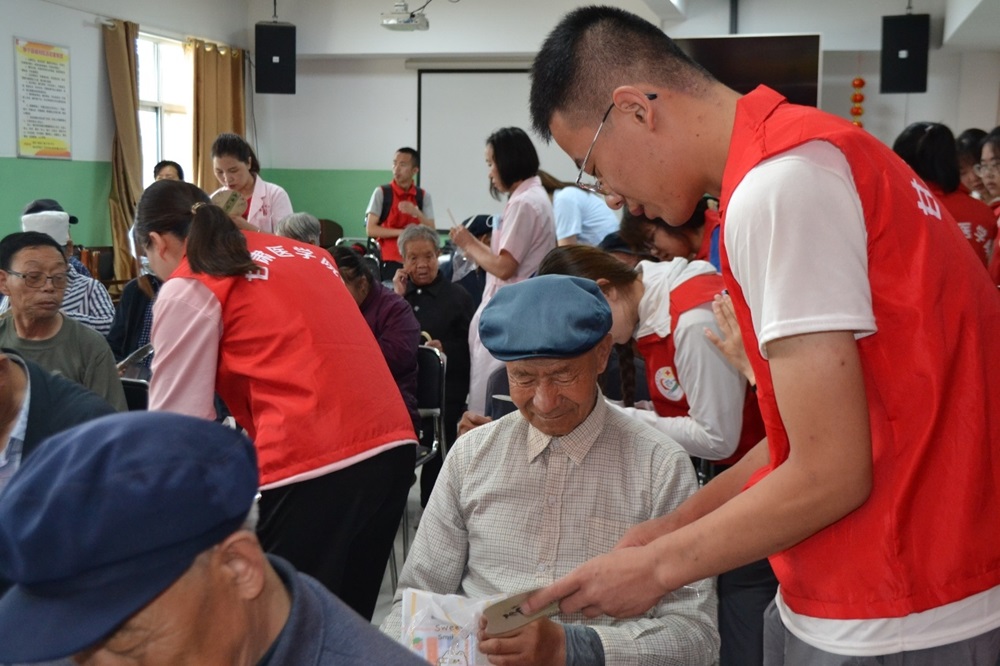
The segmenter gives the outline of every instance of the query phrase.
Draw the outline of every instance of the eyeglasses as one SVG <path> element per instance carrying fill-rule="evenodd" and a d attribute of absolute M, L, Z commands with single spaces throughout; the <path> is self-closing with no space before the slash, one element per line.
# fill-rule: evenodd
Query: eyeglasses
<path fill-rule="evenodd" d="M 978 176 L 993 176 L 1000 175 L 1000 160 L 995 160 L 992 162 L 985 162 L 974 165 L 973 169 Z"/>
<path fill-rule="evenodd" d="M 595 133 L 594 138 L 582 162 L 576 183 L 577 186 L 587 191 L 604 196 L 609 193 L 599 178 L 590 174 L 585 171 L 588 162 L 594 147 L 603 127 L 615 105 L 614 101 L 608 108 L 604 115 Z M 645 93 L 646 98 L 652 101 L 659 96 L 655 93 Z"/>
<path fill-rule="evenodd" d="M 68 273 L 59 273 L 52 275 L 47 275 L 39 271 L 35 271 L 24 273 L 8 270 L 7 273 L 22 279 L 27 287 L 34 288 L 43 288 L 47 281 L 51 281 L 54 289 L 65 289 L 69 280 Z"/>

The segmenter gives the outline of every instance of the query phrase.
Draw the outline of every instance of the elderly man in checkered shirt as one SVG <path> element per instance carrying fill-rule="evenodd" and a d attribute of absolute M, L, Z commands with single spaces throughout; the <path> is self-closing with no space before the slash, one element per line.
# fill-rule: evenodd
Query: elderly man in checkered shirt
<path fill-rule="evenodd" d="M 476 598 L 520 592 L 549 584 L 592 557 L 612 549 L 630 526 L 672 511 L 697 489 L 691 460 L 677 444 L 657 432 L 608 408 L 597 387 L 597 376 L 604 369 L 610 348 L 611 309 L 595 282 L 567 276 L 541 276 L 501 289 L 482 314 L 480 336 L 490 353 L 507 363 L 511 398 L 519 410 L 461 436 L 449 452 L 400 577 L 393 608 L 381 628 L 392 636 L 400 637 L 402 589 L 412 588 Z M 537 620 L 513 633 L 497 637 L 480 632 L 479 650 L 494 664 L 594 665 L 639 664 L 712 664 L 718 657 L 715 580 L 707 579 L 669 594 L 643 616 L 620 621 L 607 617 L 587 619 L 580 613 Z"/>

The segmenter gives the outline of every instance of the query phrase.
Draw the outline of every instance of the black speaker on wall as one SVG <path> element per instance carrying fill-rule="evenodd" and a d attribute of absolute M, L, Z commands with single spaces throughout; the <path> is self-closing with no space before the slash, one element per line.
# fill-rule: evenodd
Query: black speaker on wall
<path fill-rule="evenodd" d="M 930 37 L 930 14 L 908 14 L 882 17 L 882 37 L 880 93 L 908 93 L 927 92 L 928 56 Z"/>
<path fill-rule="evenodd" d="M 285 94 L 295 94 L 296 27 L 290 23 L 274 22 L 258 22 L 255 27 L 255 92 L 260 93 Z"/>

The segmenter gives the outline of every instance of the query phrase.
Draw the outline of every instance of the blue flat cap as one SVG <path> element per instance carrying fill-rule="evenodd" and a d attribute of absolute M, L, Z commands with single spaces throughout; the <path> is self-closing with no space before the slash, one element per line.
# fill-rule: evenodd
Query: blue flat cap
<path fill-rule="evenodd" d="M 597 284 L 593 280 L 561 275 L 544 275 L 506 286 L 500 289 L 483 310 L 479 324 L 480 339 L 488 351 L 498 360 L 511 361 L 532 358 L 568 358 L 581 355 L 596 346 L 610 332 L 612 321 L 610 306 Z"/>
<path fill-rule="evenodd" d="M 100 641 L 171 585 L 190 567 L 197 555 L 234 533 L 247 518 L 257 491 L 258 475 L 254 446 L 241 434 L 212 422 L 169 413 L 133 412 L 102 417 L 49 438 L 25 461 L 0 497 L 0 580 L 14 584 L 0 599 L 0 663 L 50 660 L 69 656 Z"/>

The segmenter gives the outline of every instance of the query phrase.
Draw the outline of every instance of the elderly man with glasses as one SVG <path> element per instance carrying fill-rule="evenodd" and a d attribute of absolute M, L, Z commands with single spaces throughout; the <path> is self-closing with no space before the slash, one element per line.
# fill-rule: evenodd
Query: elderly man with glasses
<path fill-rule="evenodd" d="M 402 635 L 403 589 L 413 588 L 439 594 L 460 594 L 474 599 L 513 594 L 552 582 L 592 556 L 610 548 L 630 527 L 655 516 L 667 515 L 696 491 L 697 482 L 687 454 L 670 438 L 608 408 L 596 383 L 611 350 L 612 309 L 596 282 L 575 277 L 546 274 L 501 288 L 482 311 L 478 331 L 488 352 L 506 365 L 512 402 L 519 410 L 466 433 L 449 452 L 399 580 L 392 609 L 381 629 L 396 639 Z M 577 613 L 536 620 L 512 632 L 482 630 L 477 649 L 494 665 L 531 664 L 538 666 L 691 666 L 715 663 L 719 647 L 714 579 L 705 579 L 663 596 L 645 616 L 623 621 Z"/>
<path fill-rule="evenodd" d="M 61 374 L 100 395 L 119 411 L 126 410 L 125 397 L 110 347 L 101 335 L 60 312 L 69 278 L 69 270 L 62 248 L 49 235 L 37 232 L 21 232 L 8 235 L 0 243 L 0 292 L 9 298 L 10 312 L 0 320 L 0 346 L 13 349 L 24 357 L 37 363 L 48 371 Z"/>
<path fill-rule="evenodd" d="M 41 199 L 29 202 L 21 216 L 21 230 L 46 233 L 61 246 L 68 262 L 69 269 L 67 273 L 68 280 L 61 308 L 63 313 L 104 335 L 109 334 L 115 315 L 115 306 L 105 286 L 93 277 L 87 269 L 74 255 L 74 246 L 70 233 L 70 226 L 78 223 L 77 217 L 67 213 L 58 202 L 52 199 Z M 9 299 L 0 297 L 0 314 L 9 310 Z"/>

